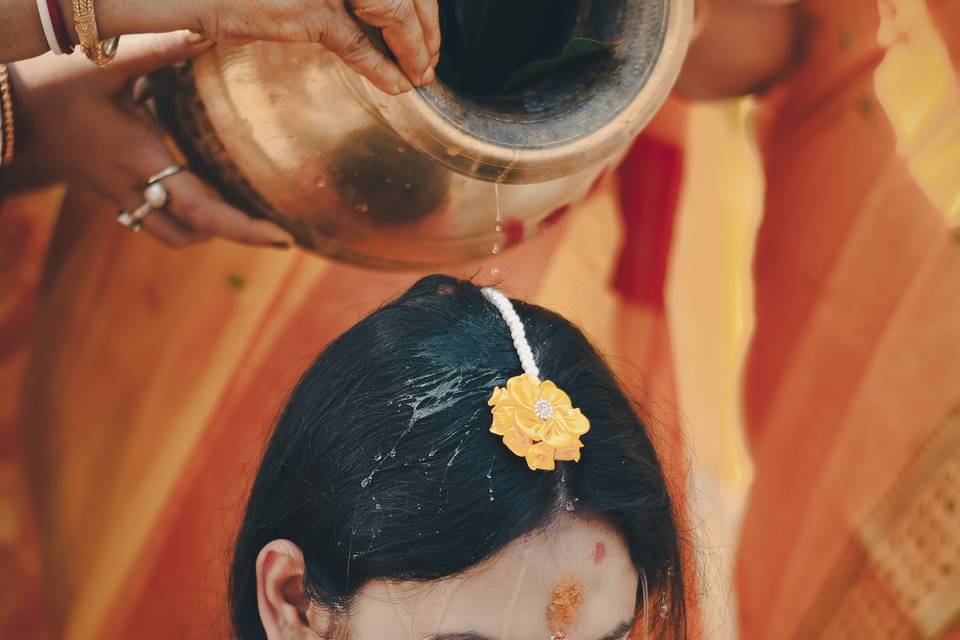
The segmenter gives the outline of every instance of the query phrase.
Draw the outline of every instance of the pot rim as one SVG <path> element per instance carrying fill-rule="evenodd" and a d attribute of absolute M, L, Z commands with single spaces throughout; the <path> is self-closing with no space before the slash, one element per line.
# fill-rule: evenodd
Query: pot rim
<path fill-rule="evenodd" d="M 493 182 L 514 183 L 540 182 L 558 178 L 608 158 L 624 147 L 626 141 L 632 140 L 649 122 L 667 99 L 680 72 L 692 32 L 693 22 L 693 0 L 662 0 L 666 3 L 667 17 L 662 46 L 646 81 L 635 97 L 610 121 L 591 132 L 544 148 L 519 148 L 491 143 L 474 136 L 458 126 L 426 99 L 421 88 L 395 97 L 382 92 L 364 78 L 345 71 L 347 81 L 359 82 L 364 93 L 382 117 L 406 142 L 457 173 Z"/>

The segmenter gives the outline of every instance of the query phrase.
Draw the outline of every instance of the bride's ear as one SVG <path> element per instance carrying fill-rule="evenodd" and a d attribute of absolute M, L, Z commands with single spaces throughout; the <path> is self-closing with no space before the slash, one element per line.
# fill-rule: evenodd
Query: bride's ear
<path fill-rule="evenodd" d="M 317 632 L 329 628 L 331 614 L 324 607 L 313 605 L 304 592 L 305 565 L 302 550 L 289 540 L 273 540 L 261 549 L 256 562 L 258 609 L 268 640 L 316 640 Z"/>

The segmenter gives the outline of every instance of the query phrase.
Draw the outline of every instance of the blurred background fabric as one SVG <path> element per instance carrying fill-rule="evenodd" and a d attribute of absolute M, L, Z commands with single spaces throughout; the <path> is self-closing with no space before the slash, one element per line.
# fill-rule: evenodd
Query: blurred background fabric
<path fill-rule="evenodd" d="M 805 60 L 791 75 L 761 97 L 711 104 L 667 103 L 615 175 L 607 176 L 585 202 L 550 217 L 541 236 L 486 262 L 451 269 L 555 309 L 577 322 L 599 346 L 649 415 L 688 511 L 698 579 L 694 630 L 707 638 L 960 637 L 960 3 L 955 0 L 815 0 L 803 3 L 809 16 Z M 253 250 L 218 241 L 176 252 L 120 228 L 110 207 L 87 192 L 59 189 L 7 198 L 0 213 L 0 637 L 24 639 L 229 638 L 224 599 L 229 547 L 264 440 L 292 384 L 327 342 L 422 274 L 370 272 L 302 253 Z"/>

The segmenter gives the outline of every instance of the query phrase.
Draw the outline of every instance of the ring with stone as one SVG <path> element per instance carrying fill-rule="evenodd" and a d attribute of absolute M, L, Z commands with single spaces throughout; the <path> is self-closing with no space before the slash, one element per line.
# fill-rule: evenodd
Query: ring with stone
<path fill-rule="evenodd" d="M 143 192 L 144 202 L 132 212 L 121 209 L 117 216 L 117 220 L 120 224 L 134 232 L 140 231 L 146 218 L 155 210 L 161 209 L 167 205 L 170 199 L 170 195 L 166 188 L 159 182 L 154 182 L 147 185 Z"/>
<path fill-rule="evenodd" d="M 140 219 L 134 218 L 135 214 L 121 208 L 117 214 L 116 218 L 117 222 L 129 230 L 135 233 L 139 232 L 142 228 L 142 218 Z"/>

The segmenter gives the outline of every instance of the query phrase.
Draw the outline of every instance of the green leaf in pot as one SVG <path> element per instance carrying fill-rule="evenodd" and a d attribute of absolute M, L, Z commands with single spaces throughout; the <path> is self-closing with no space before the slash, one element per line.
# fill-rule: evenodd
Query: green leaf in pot
<path fill-rule="evenodd" d="M 537 60 L 548 59 L 561 55 L 565 45 L 572 38 L 580 7 L 580 0 L 440 0 L 441 30 L 443 34 L 440 62 L 436 71 L 443 81 L 456 90 L 475 96 L 495 96 L 502 93 L 504 85 L 517 69 Z"/>
<path fill-rule="evenodd" d="M 618 42 L 607 43 L 583 37 L 578 37 L 567 42 L 559 56 L 551 59 L 541 59 L 530 62 L 517 69 L 507 80 L 503 88 L 504 92 L 512 92 L 537 79 L 574 61 L 593 54 L 612 50 L 618 46 Z"/>

